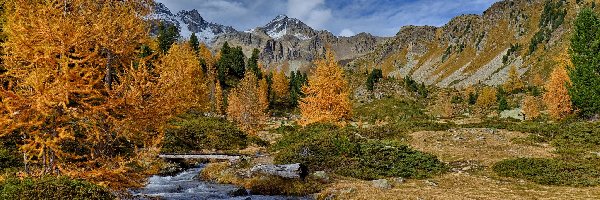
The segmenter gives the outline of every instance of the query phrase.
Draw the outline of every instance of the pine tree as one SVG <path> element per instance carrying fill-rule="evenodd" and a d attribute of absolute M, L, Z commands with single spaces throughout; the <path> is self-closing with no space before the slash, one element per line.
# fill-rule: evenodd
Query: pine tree
<path fill-rule="evenodd" d="M 583 117 L 589 117 L 600 114 L 600 20 L 593 10 L 588 8 L 582 10 L 577 17 L 575 21 L 575 30 L 571 40 L 571 59 L 574 67 L 569 69 L 569 76 L 572 83 L 568 89 L 573 105 L 580 113 Z"/>
<path fill-rule="evenodd" d="M 263 78 L 262 77 L 262 73 L 259 67 L 259 65 L 258 63 L 260 51 L 259 50 L 255 48 L 252 53 L 251 57 L 248 60 L 247 66 L 248 64 L 248 70 L 250 70 L 256 74 L 259 79 Z"/>
<path fill-rule="evenodd" d="M 171 47 L 177 40 L 180 36 L 178 28 L 174 25 L 168 24 L 161 22 L 158 27 L 158 37 L 157 37 L 159 48 L 160 49 L 162 53 L 167 53 L 168 51 Z"/>
<path fill-rule="evenodd" d="M 198 39 L 196 35 L 194 34 L 196 33 L 192 33 L 192 35 L 190 37 L 189 41 L 189 45 L 193 50 L 196 54 L 199 54 L 200 50 L 200 44 Z"/>
<path fill-rule="evenodd" d="M 327 49 L 325 58 L 315 61 L 316 68 L 314 73 L 308 81 L 308 86 L 304 86 L 302 90 L 306 96 L 300 102 L 299 107 L 302 115 L 299 124 L 306 125 L 318 122 L 335 123 L 340 125 L 344 125 L 345 121 L 350 118 L 351 112 L 351 103 L 349 97 L 350 94 L 347 81 L 344 78 L 344 74 L 343 69 L 339 66 L 331 49 Z"/>
<path fill-rule="evenodd" d="M 217 67 L 218 77 L 221 83 L 230 87 L 235 86 L 239 80 L 244 77 L 245 71 L 245 58 L 241 47 L 231 48 L 227 42 L 225 42 L 222 47 L 220 53 L 219 59 L 217 63 Z"/>

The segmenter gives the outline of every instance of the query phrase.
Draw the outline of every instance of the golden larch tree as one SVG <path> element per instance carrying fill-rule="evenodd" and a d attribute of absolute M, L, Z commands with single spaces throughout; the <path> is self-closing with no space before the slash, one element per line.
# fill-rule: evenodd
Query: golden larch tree
<path fill-rule="evenodd" d="M 272 88 L 275 98 L 276 101 L 285 101 L 289 96 L 289 79 L 284 75 L 286 74 L 282 71 L 275 71 L 273 74 L 273 79 Z"/>
<path fill-rule="evenodd" d="M 344 77 L 343 69 L 339 66 L 331 49 L 328 48 L 325 53 L 325 58 L 317 60 L 315 63 L 316 68 L 313 74 L 309 79 L 308 86 L 303 86 L 302 90 L 306 96 L 300 100 L 299 106 L 302 116 L 298 124 L 306 125 L 318 122 L 335 123 L 340 125 L 344 125 L 346 120 L 350 118 L 351 114 L 351 103 L 349 97 L 350 94 L 348 84 Z"/>
<path fill-rule="evenodd" d="M 219 80 L 216 80 L 216 83 L 214 84 L 215 88 L 214 97 L 214 106 L 215 114 L 220 115 L 224 114 L 223 113 L 223 91 Z"/>
<path fill-rule="evenodd" d="M 525 87 L 524 83 L 521 79 L 516 67 L 514 65 L 510 67 L 508 74 L 508 78 L 507 82 L 503 85 L 504 89 L 507 93 L 512 93 L 515 91 L 523 89 Z"/>
<path fill-rule="evenodd" d="M 489 110 L 495 106 L 496 106 L 497 102 L 497 90 L 492 87 L 484 87 L 481 92 L 481 93 L 478 97 L 475 105 L 480 113 L 484 113 L 485 111 Z"/>
<path fill-rule="evenodd" d="M 549 79 L 545 86 L 546 91 L 543 97 L 543 99 L 548 109 L 550 116 L 555 119 L 561 119 L 572 113 L 572 106 L 571 97 L 569 96 L 567 86 L 571 84 L 571 82 L 564 65 L 558 65 L 553 71 L 550 75 Z"/>
<path fill-rule="evenodd" d="M 526 119 L 528 120 L 532 120 L 538 118 L 540 115 L 540 104 L 537 98 L 529 95 L 525 97 L 522 104 L 522 109 Z"/>
<path fill-rule="evenodd" d="M 260 130 L 266 122 L 267 118 L 268 100 L 263 99 L 267 97 L 266 90 L 263 89 L 263 81 L 259 81 L 252 71 L 247 71 L 244 77 L 235 88 L 230 91 L 227 100 L 227 118 L 232 121 L 237 123 L 239 127 L 243 130 L 253 134 Z"/>
<path fill-rule="evenodd" d="M 182 87 L 170 81 L 179 81 L 182 71 L 167 69 L 166 61 L 149 67 L 138 59 L 140 45 L 148 43 L 148 26 L 144 17 L 150 12 L 153 2 L 148 0 L 115 1 L 65 0 L 32 1 L 17 0 L 6 2 L 7 19 L 5 29 L 10 39 L 5 43 L 7 72 L 3 76 L 13 79 L 11 86 L 1 91 L 2 106 L 0 119 L 1 135 L 17 131 L 24 139 L 20 148 L 26 156 L 25 162 L 31 165 L 31 171 L 39 174 L 59 172 L 65 175 L 82 178 L 116 188 L 121 188 L 141 185 L 144 175 L 136 166 L 151 170 L 161 139 L 165 120 L 186 106 L 178 106 L 187 98 L 179 98 L 182 94 L 170 93 L 169 89 L 176 90 Z M 127 154 L 120 152 L 129 144 L 131 152 Z M 178 62 L 171 67 L 182 64 Z M 153 73 L 150 68 L 156 68 Z"/>

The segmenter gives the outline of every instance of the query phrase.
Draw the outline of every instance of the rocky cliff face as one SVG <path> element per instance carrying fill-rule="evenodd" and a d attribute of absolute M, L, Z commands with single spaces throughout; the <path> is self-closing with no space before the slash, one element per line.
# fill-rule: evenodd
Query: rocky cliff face
<path fill-rule="evenodd" d="M 362 33 L 352 37 L 338 37 L 327 31 L 319 31 L 315 30 L 296 18 L 290 18 L 284 15 L 280 15 L 275 18 L 265 25 L 248 31 L 226 34 L 218 36 L 213 43 L 213 47 L 215 51 L 222 46 L 223 42 L 228 42 L 232 46 L 241 46 L 247 55 L 255 48 L 261 51 L 260 58 L 264 65 L 269 68 L 280 68 L 284 66 L 286 71 L 297 70 L 306 70 L 311 64 L 313 60 L 323 55 L 324 50 L 326 45 L 330 45 L 336 52 L 338 60 L 347 62 L 372 51 L 377 45 L 386 40 L 386 38 L 376 37 L 366 33 Z"/>
<path fill-rule="evenodd" d="M 185 38 L 189 38 L 193 32 L 202 41 L 206 43 L 211 43 L 217 36 L 225 34 L 238 32 L 232 27 L 209 22 L 203 19 L 197 10 L 184 11 L 180 11 L 176 14 L 173 14 L 165 5 L 161 3 L 157 3 L 154 9 L 154 13 L 150 16 L 150 20 L 161 22 L 172 25 L 176 26 L 180 32 L 181 36 Z M 153 28 L 153 33 L 156 33 L 156 28 Z"/>
<path fill-rule="evenodd" d="M 481 15 L 464 15 L 456 17 L 447 24 L 441 27 L 421 26 L 411 26 L 403 27 L 393 39 L 376 47 L 374 51 L 354 61 L 352 65 L 359 69 L 364 70 L 375 68 L 381 68 L 387 75 L 400 77 L 409 76 L 420 82 L 441 87 L 456 87 L 460 88 L 475 84 L 498 85 L 506 81 L 508 72 L 511 66 L 515 66 L 525 80 L 531 79 L 532 74 L 538 73 L 545 77 L 556 63 L 552 60 L 560 52 L 567 48 L 573 21 L 578 11 L 586 5 L 590 5 L 592 1 L 560 0 L 505 0 L 494 4 Z"/>
<path fill-rule="evenodd" d="M 362 33 L 352 37 L 337 37 L 327 31 L 317 31 L 299 20 L 282 15 L 278 16 L 265 25 L 246 31 L 237 31 L 231 27 L 209 22 L 203 19 L 197 10 L 183 11 L 173 14 L 164 4 L 158 3 L 155 7 L 154 13 L 149 19 L 177 26 L 183 38 L 187 38 L 195 32 L 199 39 L 211 47 L 214 52 L 218 51 L 224 42 L 228 42 L 232 46 L 241 46 L 248 58 L 254 48 L 259 49 L 261 62 L 268 68 L 282 68 L 287 71 L 296 70 L 307 70 L 311 65 L 312 61 L 322 55 L 326 45 L 330 45 L 337 52 L 337 59 L 345 63 L 370 52 L 379 44 L 388 38 L 376 37 L 366 33 Z"/>

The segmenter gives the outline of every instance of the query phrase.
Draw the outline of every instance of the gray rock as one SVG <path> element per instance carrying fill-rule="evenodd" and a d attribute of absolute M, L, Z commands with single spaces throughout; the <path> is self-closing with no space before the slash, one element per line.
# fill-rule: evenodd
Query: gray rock
<path fill-rule="evenodd" d="M 511 110 L 506 110 L 501 112 L 500 114 L 500 118 L 506 119 L 507 118 L 511 118 L 519 120 L 524 120 L 525 118 L 524 113 L 523 115 L 522 109 L 518 108 Z"/>
<path fill-rule="evenodd" d="M 405 179 L 401 177 L 396 177 L 398 178 L 394 178 L 394 182 L 398 184 L 403 184 L 405 181 Z"/>
<path fill-rule="evenodd" d="M 426 180 L 425 183 L 430 186 L 435 187 L 439 186 L 437 185 L 439 184 L 431 180 Z"/>
<path fill-rule="evenodd" d="M 313 173 L 313 176 L 321 180 L 325 181 L 329 181 L 330 179 L 326 172 L 324 171 L 317 171 Z"/>
<path fill-rule="evenodd" d="M 372 183 L 374 187 L 384 189 L 390 189 L 391 187 L 390 182 L 389 184 L 388 180 L 384 179 L 379 179 L 377 180 L 373 180 Z"/>

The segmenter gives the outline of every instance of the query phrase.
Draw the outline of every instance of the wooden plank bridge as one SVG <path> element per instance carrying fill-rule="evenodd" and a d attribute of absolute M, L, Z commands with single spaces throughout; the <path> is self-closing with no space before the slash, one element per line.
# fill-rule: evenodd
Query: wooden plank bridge
<path fill-rule="evenodd" d="M 241 155 L 236 155 L 216 154 L 159 154 L 159 158 L 168 159 L 204 159 L 223 160 L 236 161 L 240 160 L 243 156 Z"/>

